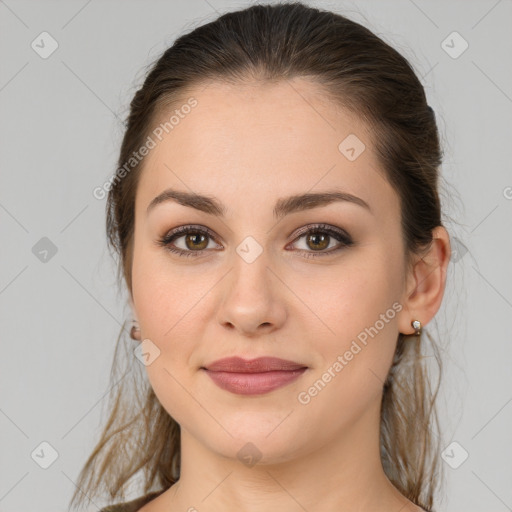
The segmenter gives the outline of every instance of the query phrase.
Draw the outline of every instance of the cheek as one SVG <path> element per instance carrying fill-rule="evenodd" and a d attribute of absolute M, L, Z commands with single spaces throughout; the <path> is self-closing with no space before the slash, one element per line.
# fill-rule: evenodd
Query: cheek
<path fill-rule="evenodd" d="M 165 249 L 141 248 L 135 250 L 132 271 L 133 300 L 143 335 L 161 343 L 166 343 L 174 338 L 176 334 L 187 329 L 187 313 L 198 300 L 204 285 L 198 280 L 191 279 L 183 275 L 178 266 L 173 266 L 162 253 Z"/>
<path fill-rule="evenodd" d="M 304 303 L 313 305 L 311 314 L 307 312 L 311 342 L 314 342 L 314 348 L 321 356 L 321 364 L 317 371 L 316 377 L 329 370 L 337 375 L 344 374 L 343 378 L 332 379 L 328 374 L 324 379 L 329 382 L 338 382 L 331 387 L 342 386 L 352 390 L 367 386 L 366 381 L 371 378 L 375 392 L 383 382 L 391 364 L 398 334 L 396 325 L 398 312 L 403 308 L 398 300 L 399 296 L 396 283 L 400 276 L 398 265 L 390 266 L 389 261 L 375 247 L 376 251 L 367 251 L 366 255 L 359 255 L 337 271 L 315 281 L 315 286 L 307 286 L 307 281 L 302 280 L 298 293 L 305 297 Z M 317 326 L 318 337 L 313 336 L 313 324 Z"/>
<path fill-rule="evenodd" d="M 148 340 L 156 346 L 155 351 L 158 355 L 146 368 L 148 377 L 155 392 L 166 409 L 168 404 L 164 404 L 166 396 L 179 396 L 183 394 L 173 376 L 180 382 L 183 380 L 183 373 L 190 370 L 190 360 L 194 350 L 194 324 L 191 320 L 193 315 L 186 313 L 194 311 L 193 306 L 197 300 L 191 284 L 183 281 L 177 273 L 170 271 L 170 267 L 162 268 L 162 263 L 149 250 L 134 254 L 132 273 L 133 300 L 140 327 L 143 340 Z"/>
<path fill-rule="evenodd" d="M 162 268 L 161 258 L 152 257 L 141 251 L 139 255 L 134 255 L 132 274 L 133 300 L 140 326 L 143 339 L 149 339 L 157 348 L 159 353 L 145 369 L 151 386 L 159 401 L 168 414 L 180 422 L 187 424 L 190 406 L 190 395 L 183 389 L 195 370 L 191 362 L 194 352 L 197 348 L 194 340 L 200 339 L 196 332 L 198 323 L 194 319 L 194 306 L 198 301 L 201 290 L 198 283 L 196 291 L 194 281 L 182 279 L 179 273 L 172 271 L 170 266 Z"/>
<path fill-rule="evenodd" d="M 313 316 L 311 321 L 320 326 L 328 335 L 314 337 L 311 328 L 309 339 L 311 346 L 320 356 L 320 363 L 301 389 L 297 401 L 297 406 L 304 416 L 303 426 L 305 430 L 315 431 L 315 418 L 331 418 L 323 426 L 323 438 L 336 436 L 340 425 L 347 425 L 355 421 L 368 410 L 375 411 L 369 404 L 381 402 L 382 388 L 391 364 L 396 342 L 396 317 L 402 306 L 394 298 L 393 278 L 381 259 L 370 261 L 359 260 L 358 265 L 350 266 L 350 270 L 343 276 L 324 283 L 323 293 L 319 287 L 315 292 L 310 291 L 309 302 L 318 306 L 315 312 L 329 328 L 329 332 Z"/>

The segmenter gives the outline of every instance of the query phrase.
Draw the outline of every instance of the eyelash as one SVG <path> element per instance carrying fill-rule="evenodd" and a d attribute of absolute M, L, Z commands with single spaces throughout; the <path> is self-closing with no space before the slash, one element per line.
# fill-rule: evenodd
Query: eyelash
<path fill-rule="evenodd" d="M 314 258 L 329 255 L 337 252 L 344 248 L 352 246 L 354 241 L 343 231 L 333 227 L 323 224 L 316 224 L 314 225 L 308 225 L 301 229 L 292 243 L 297 241 L 305 235 L 316 234 L 326 234 L 334 238 L 342 244 L 338 247 L 327 251 L 318 252 L 299 250 L 306 253 L 304 258 Z M 208 228 L 204 228 L 200 226 L 189 225 L 179 227 L 169 233 L 157 241 L 158 245 L 163 247 L 167 250 L 180 256 L 187 257 L 197 257 L 207 249 L 195 251 L 181 249 L 171 246 L 172 242 L 186 234 L 193 233 L 207 236 L 215 241 L 215 236 Z"/>

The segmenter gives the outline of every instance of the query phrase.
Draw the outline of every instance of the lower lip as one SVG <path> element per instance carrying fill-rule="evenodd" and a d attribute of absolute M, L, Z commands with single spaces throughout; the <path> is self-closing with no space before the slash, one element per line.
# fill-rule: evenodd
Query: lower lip
<path fill-rule="evenodd" d="M 277 371 L 273 371 L 257 373 L 239 373 L 219 371 L 210 371 L 205 369 L 206 372 L 216 385 L 223 389 L 237 394 L 246 395 L 263 394 L 291 383 L 303 374 L 307 368 L 302 368 L 297 370 Z"/>

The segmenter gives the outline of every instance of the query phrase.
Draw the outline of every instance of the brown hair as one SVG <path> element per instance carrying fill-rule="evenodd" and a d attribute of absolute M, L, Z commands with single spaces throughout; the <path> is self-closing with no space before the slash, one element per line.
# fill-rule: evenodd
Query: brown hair
<path fill-rule="evenodd" d="M 434 228 L 442 225 L 437 173 L 442 159 L 434 111 L 427 104 L 424 88 L 406 59 L 368 29 L 344 16 L 295 2 L 275 5 L 255 5 L 240 11 L 230 12 L 179 37 L 153 65 L 131 103 L 118 163 L 118 172 L 143 145 L 155 123 L 172 105 L 176 106 L 194 86 L 211 81 L 234 83 L 269 80 L 276 81 L 300 77 L 314 81 L 328 99 L 361 117 L 372 131 L 372 143 L 384 174 L 397 191 L 401 206 L 401 222 L 408 271 L 413 257 L 429 249 Z M 124 499 L 124 486 L 139 470 L 144 469 L 144 493 L 165 491 L 179 478 L 180 458 L 180 427 L 164 410 L 147 381 L 135 379 L 134 363 L 130 363 L 121 380 L 131 373 L 135 397 L 129 397 L 123 381 L 119 387 L 114 366 L 112 373 L 113 388 L 110 397 L 110 416 L 99 441 L 82 469 L 72 503 L 80 495 L 79 503 L 100 493 L 102 486 L 112 499 Z M 403 495 L 426 510 L 432 510 L 435 489 L 438 484 L 439 425 L 434 404 L 439 386 L 432 392 L 421 350 L 422 336 L 409 338 L 399 333 L 394 359 L 383 389 L 380 435 L 382 465 L 389 479 Z M 109 243 L 119 256 L 118 281 L 123 277 L 130 293 L 135 194 L 143 161 L 114 179 L 108 192 L 106 225 Z M 430 336 L 437 364 L 441 367 L 438 349 Z M 118 361 L 120 333 L 114 358 Z"/>

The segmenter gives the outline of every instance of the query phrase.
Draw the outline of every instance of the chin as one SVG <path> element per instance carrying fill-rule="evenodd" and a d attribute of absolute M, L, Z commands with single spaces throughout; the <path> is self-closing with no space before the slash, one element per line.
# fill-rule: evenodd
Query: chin
<path fill-rule="evenodd" d="M 204 439 L 204 443 L 208 445 L 213 450 L 226 457 L 239 459 L 243 464 L 245 460 L 255 461 L 259 464 L 273 464 L 285 462 L 291 459 L 301 451 L 300 428 L 293 429 L 295 425 L 291 423 L 285 427 L 284 423 L 289 422 L 291 418 L 287 418 L 283 423 L 283 416 L 277 421 L 268 421 L 262 418 L 262 414 L 256 415 L 248 415 L 241 421 L 220 421 L 229 434 L 223 429 L 217 430 L 218 435 Z"/>

